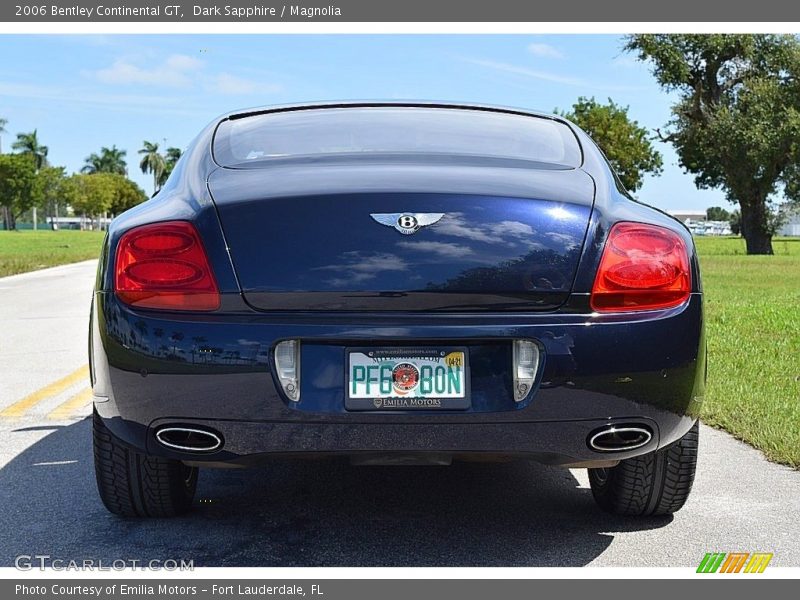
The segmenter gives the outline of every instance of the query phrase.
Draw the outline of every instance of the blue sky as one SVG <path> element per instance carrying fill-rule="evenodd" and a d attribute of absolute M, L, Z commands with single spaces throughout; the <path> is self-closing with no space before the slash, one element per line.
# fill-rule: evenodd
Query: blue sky
<path fill-rule="evenodd" d="M 49 147 L 51 162 L 77 172 L 89 154 L 111 144 L 126 150 L 130 176 L 151 193 L 151 178 L 139 172 L 137 151 L 145 140 L 184 148 L 202 127 L 220 113 L 239 108 L 315 100 L 369 99 L 415 99 L 460 101 L 507 105 L 549 111 L 570 106 L 580 96 L 593 96 L 630 106 L 630 116 L 649 128 L 662 127 L 668 120 L 672 98 L 657 87 L 647 68 L 622 52 L 620 36 L 600 35 L 228 35 L 0 36 L 0 56 L 4 57 L 0 78 L 0 116 L 9 120 L 2 144 L 7 152 L 15 133 L 38 129 L 40 140 Z M 666 210 L 687 209 L 701 210 L 712 205 L 728 206 L 721 191 L 697 190 L 690 175 L 683 174 L 669 145 L 657 144 L 665 159 L 664 175 L 648 178 L 638 195 L 641 200 Z"/>

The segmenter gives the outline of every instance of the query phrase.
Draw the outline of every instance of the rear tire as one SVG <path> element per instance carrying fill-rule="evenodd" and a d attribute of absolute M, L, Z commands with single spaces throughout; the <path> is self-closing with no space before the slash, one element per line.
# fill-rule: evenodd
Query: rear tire
<path fill-rule="evenodd" d="M 125 517 L 170 517 L 185 513 L 191 506 L 196 489 L 198 468 L 188 467 L 179 461 L 150 456 L 135 451 L 121 444 L 106 427 L 96 411 L 93 417 L 93 439 L 95 470 L 98 491 L 105 507 L 112 513 Z"/>
<path fill-rule="evenodd" d="M 607 512 L 633 516 L 651 516 L 672 514 L 680 509 L 686 501 L 692 488 L 696 468 L 699 431 L 699 422 L 695 422 L 691 429 L 676 442 L 660 450 L 622 461 L 616 467 L 600 469 L 590 469 L 588 474 L 593 495 L 598 505 Z"/>

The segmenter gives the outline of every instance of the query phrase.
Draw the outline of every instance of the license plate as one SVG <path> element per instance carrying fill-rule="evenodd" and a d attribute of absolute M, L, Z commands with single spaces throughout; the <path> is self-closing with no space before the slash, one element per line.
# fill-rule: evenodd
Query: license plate
<path fill-rule="evenodd" d="M 465 348 L 361 348 L 348 350 L 346 406 L 348 410 L 452 410 L 469 408 L 467 352 Z"/>

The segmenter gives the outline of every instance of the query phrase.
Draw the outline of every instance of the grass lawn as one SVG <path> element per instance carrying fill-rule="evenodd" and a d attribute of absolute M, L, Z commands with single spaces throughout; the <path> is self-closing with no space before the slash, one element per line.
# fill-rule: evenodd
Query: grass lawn
<path fill-rule="evenodd" d="M 21 231 L 0 231 L 0 277 L 63 264 L 98 258 L 105 232 L 66 230 L 59 231 L 41 230 L 23 230 Z"/>
<path fill-rule="evenodd" d="M 728 238 L 697 238 L 696 243 L 700 257 L 706 303 L 707 333 L 709 348 L 709 375 L 703 414 L 704 422 L 721 428 L 761 450 L 772 460 L 800 468 L 800 239 L 778 239 L 773 242 L 775 256 L 745 256 L 744 240 Z"/>

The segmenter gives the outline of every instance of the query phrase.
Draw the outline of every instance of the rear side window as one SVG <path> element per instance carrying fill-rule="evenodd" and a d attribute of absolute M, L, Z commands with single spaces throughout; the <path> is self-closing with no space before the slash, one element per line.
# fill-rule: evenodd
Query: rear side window
<path fill-rule="evenodd" d="M 377 107 L 350 107 L 290 110 L 225 120 L 218 126 L 213 143 L 214 158 L 220 165 L 231 167 L 247 167 L 265 165 L 274 160 L 319 156 L 372 154 L 401 155 L 429 155 L 433 154 L 494 157 L 576 167 L 581 163 L 581 150 L 571 130 L 563 123 L 545 118 L 474 109 L 392 106 Z"/>

